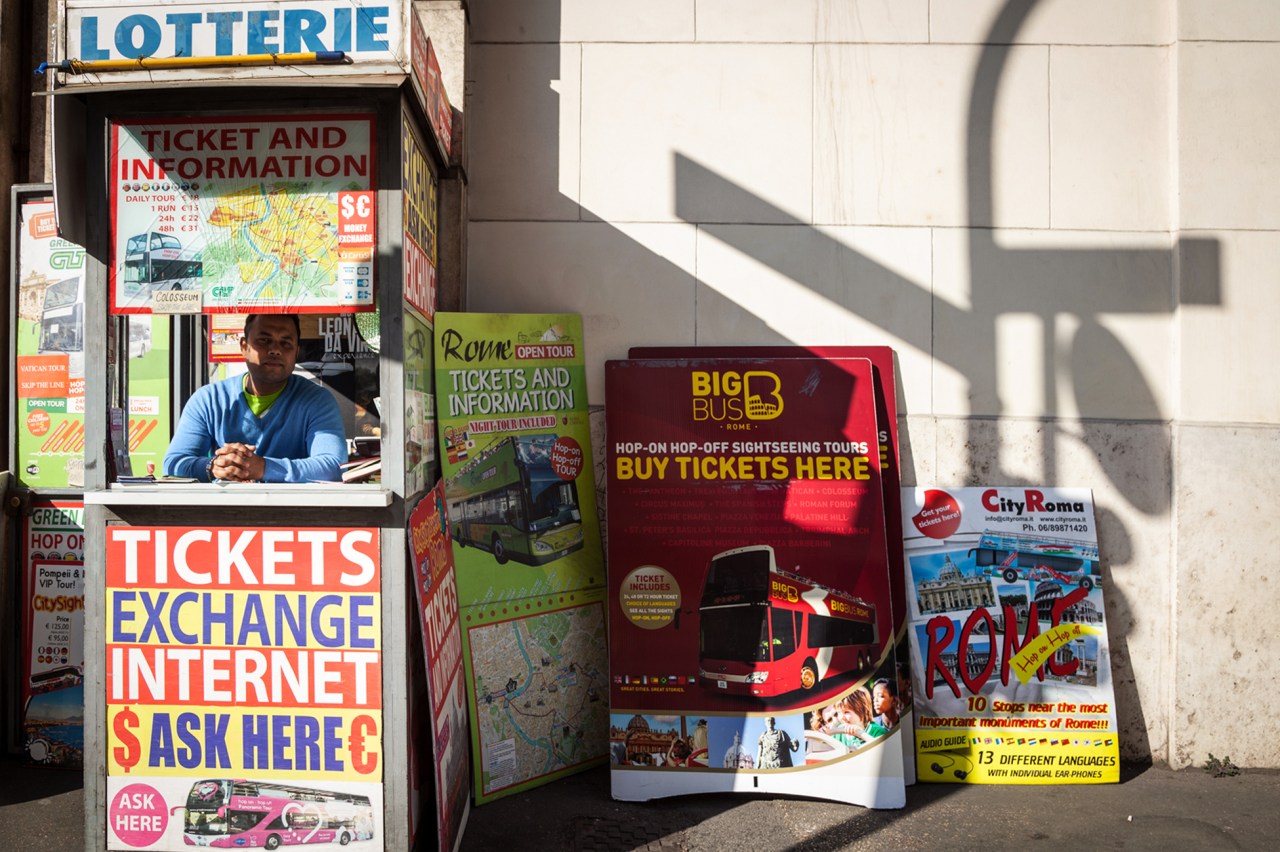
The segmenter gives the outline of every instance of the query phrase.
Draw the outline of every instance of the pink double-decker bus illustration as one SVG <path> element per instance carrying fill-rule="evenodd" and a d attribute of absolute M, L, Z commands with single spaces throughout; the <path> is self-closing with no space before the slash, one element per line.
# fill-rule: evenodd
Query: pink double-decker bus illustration
<path fill-rule="evenodd" d="M 370 840 L 374 835 L 374 816 L 370 797 L 338 791 L 307 788 L 275 783 L 227 779 L 206 779 L 194 783 L 187 799 L 184 830 L 185 843 L 193 846 L 276 849 L 283 845 L 335 842 L 345 846 L 353 841 Z"/>

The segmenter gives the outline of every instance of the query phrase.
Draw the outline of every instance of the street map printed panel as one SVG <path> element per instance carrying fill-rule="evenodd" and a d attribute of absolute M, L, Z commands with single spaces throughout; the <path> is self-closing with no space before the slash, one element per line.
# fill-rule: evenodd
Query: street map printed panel
<path fill-rule="evenodd" d="M 112 254 L 110 262 L 113 313 L 163 312 L 162 304 L 184 304 L 188 312 L 336 312 L 370 308 L 373 303 L 373 262 L 376 246 L 374 118 L 371 114 L 141 119 L 113 123 L 111 176 Z"/>
<path fill-rule="evenodd" d="M 468 630 L 468 643 L 476 674 L 475 691 L 478 707 L 476 717 L 482 749 L 481 784 L 485 795 L 598 758 L 605 749 L 608 716 L 606 636 L 602 603 L 596 603 L 474 627 Z"/>

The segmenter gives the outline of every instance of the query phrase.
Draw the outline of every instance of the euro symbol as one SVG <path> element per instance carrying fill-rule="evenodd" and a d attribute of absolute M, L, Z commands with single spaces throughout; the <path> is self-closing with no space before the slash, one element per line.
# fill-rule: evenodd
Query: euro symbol
<path fill-rule="evenodd" d="M 138 727 L 140 723 L 137 714 L 127 706 L 115 716 L 113 723 L 113 731 L 116 739 L 124 745 L 113 748 L 112 753 L 115 762 L 123 768 L 126 774 L 140 761 L 140 744 L 138 739 L 130 730 Z"/>
<path fill-rule="evenodd" d="M 377 723 L 369 715 L 360 715 L 353 719 L 348 743 L 352 766 L 356 772 L 363 774 L 371 774 L 376 770 L 378 763 L 378 752 L 365 750 L 365 736 L 377 736 Z"/>

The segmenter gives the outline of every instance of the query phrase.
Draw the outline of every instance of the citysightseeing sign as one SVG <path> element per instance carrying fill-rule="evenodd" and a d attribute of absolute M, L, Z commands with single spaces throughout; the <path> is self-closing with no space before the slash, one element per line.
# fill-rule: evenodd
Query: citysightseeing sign
<path fill-rule="evenodd" d="M 66 58 L 83 62 L 181 57 L 227 59 L 227 67 L 111 72 L 111 82 L 148 82 L 239 77 L 297 79 L 316 76 L 390 74 L 404 76 L 411 56 L 407 36 L 411 4 L 400 0 L 365 3 L 358 0 L 301 0 L 194 2 L 121 4 L 108 0 L 67 0 L 64 28 Z M 234 58 L 255 55 L 316 53 L 342 51 L 352 60 L 351 64 L 293 66 L 286 64 L 233 69 Z M 66 75 L 63 85 L 102 85 L 98 74 Z"/>

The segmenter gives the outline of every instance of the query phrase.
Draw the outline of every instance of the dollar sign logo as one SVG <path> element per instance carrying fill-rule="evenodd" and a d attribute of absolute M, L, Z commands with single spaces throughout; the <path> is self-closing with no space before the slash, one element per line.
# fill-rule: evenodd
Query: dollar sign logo
<path fill-rule="evenodd" d="M 361 715 L 353 719 L 348 743 L 352 766 L 356 771 L 362 774 L 370 774 L 376 770 L 378 762 L 378 754 L 365 748 L 365 736 L 377 736 L 377 724 L 372 718 L 366 715 Z"/>
<path fill-rule="evenodd" d="M 113 731 L 115 738 L 123 745 L 114 747 L 112 754 L 115 762 L 123 768 L 127 775 L 140 759 L 140 742 L 131 729 L 138 727 L 140 723 L 137 715 L 130 707 L 126 707 L 115 716 L 113 723 Z"/>

